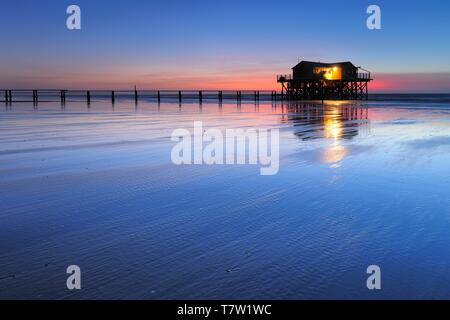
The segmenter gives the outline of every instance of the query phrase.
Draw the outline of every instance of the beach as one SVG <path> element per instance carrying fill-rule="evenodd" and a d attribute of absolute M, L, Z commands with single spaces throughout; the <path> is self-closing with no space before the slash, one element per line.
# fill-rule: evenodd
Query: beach
<path fill-rule="evenodd" d="M 114 106 L 108 101 L 93 101 L 89 108 L 83 101 L 68 101 L 63 108 L 57 103 L 41 102 L 36 109 L 29 103 L 17 103 L 0 109 L 0 299 L 449 299 L 450 231 L 450 99 L 448 95 L 375 96 L 370 101 L 310 103 L 251 101 L 218 103 L 214 101 L 165 102 L 117 100 Z M 261 176 L 258 165 L 174 165 L 171 160 L 171 132 L 177 128 L 192 128 L 195 121 L 202 121 L 204 128 L 278 128 L 280 133 L 279 173 L 271 176 Z M 82 290 L 69 291 L 66 287 L 66 267 L 79 264 L 83 275 Z M 375 264 L 381 266 L 383 290 L 366 290 L 367 266 Z"/>

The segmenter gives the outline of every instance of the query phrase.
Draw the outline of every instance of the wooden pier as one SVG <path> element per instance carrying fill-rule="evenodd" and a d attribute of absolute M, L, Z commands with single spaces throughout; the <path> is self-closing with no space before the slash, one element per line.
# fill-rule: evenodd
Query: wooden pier
<path fill-rule="evenodd" d="M 133 90 L 95 90 L 35 89 L 28 90 L 18 89 L 0 89 L 4 94 L 4 101 L 8 106 L 14 102 L 32 102 L 35 107 L 40 102 L 54 102 L 59 101 L 63 106 L 68 100 L 76 102 L 85 101 L 89 107 L 92 101 L 110 101 L 113 106 L 117 99 L 132 100 L 137 104 L 141 101 L 150 102 L 178 102 L 181 106 L 182 102 L 197 102 L 201 104 L 205 101 L 217 101 L 222 104 L 224 100 L 235 101 L 239 104 L 243 101 L 249 102 L 254 101 L 256 105 L 261 101 L 282 101 L 286 100 L 303 101 L 346 100 L 368 100 L 368 83 L 373 80 L 370 72 L 361 67 L 356 67 L 350 62 L 325 63 L 319 62 L 302 61 L 292 68 L 293 74 L 277 76 L 277 82 L 281 84 L 281 91 L 253 90 L 138 90 L 135 85 Z"/>
<path fill-rule="evenodd" d="M 0 101 L 8 105 L 15 103 L 31 103 L 35 106 L 43 102 L 58 102 L 63 105 L 69 102 L 84 102 L 89 106 L 94 102 L 109 102 L 114 105 L 119 101 L 133 101 L 136 105 L 140 102 L 155 102 L 160 103 L 164 102 L 173 103 L 193 103 L 215 102 L 222 103 L 226 101 L 240 103 L 244 102 L 249 103 L 253 102 L 256 104 L 262 102 L 293 100 L 312 101 L 335 100 L 333 96 L 326 96 L 310 94 L 306 95 L 301 95 L 292 89 L 279 91 L 257 90 L 137 90 L 136 88 L 132 90 L 77 90 L 55 89 L 1 89 Z M 358 84 L 354 90 L 360 92 L 358 97 L 363 95 L 367 99 L 367 94 Z M 353 97 L 344 92 L 343 98 L 348 98 L 350 101 Z"/>
<path fill-rule="evenodd" d="M 243 101 L 248 102 L 272 101 L 283 100 L 285 96 L 281 93 L 276 91 L 260 90 L 139 90 L 135 88 L 132 90 L 77 90 L 55 89 L 0 89 L 5 94 L 0 97 L 0 101 L 8 105 L 15 103 L 32 103 L 36 105 L 43 102 L 58 102 L 64 105 L 67 101 L 76 102 L 84 102 L 88 105 L 91 105 L 93 101 L 108 101 L 114 105 L 118 100 L 125 101 L 134 101 L 137 105 L 139 101 L 148 102 L 177 102 L 181 104 L 185 102 L 197 102 L 199 103 L 215 101 L 221 103 L 225 101 L 233 101 L 239 103 Z M 5 98 L 1 101 L 1 97 Z"/>

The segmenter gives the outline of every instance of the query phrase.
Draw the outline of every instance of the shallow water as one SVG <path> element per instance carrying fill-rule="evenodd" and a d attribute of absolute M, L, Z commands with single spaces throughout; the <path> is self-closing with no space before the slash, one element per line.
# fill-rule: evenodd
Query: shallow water
<path fill-rule="evenodd" d="M 177 104 L 144 102 L 135 107 L 134 103 L 119 100 L 114 107 L 106 102 L 94 102 L 89 109 L 82 102 L 68 102 L 64 109 L 55 103 L 41 103 L 36 110 L 27 103 L 0 108 L 0 298 L 117 299 L 279 299 L 348 298 L 371 299 L 388 298 L 450 298 L 450 104 L 393 101 L 352 104 L 330 103 L 325 105 L 230 103 Z M 258 165 L 193 165 L 175 166 L 170 159 L 172 131 L 176 128 L 192 129 L 194 120 L 209 128 L 280 128 L 280 169 L 276 176 L 260 176 Z M 82 291 L 69 291 L 66 287 L 66 267 L 73 264 L 80 265 L 82 272 Z M 382 269 L 382 291 L 371 291 L 366 288 L 366 268 L 374 263 Z"/>

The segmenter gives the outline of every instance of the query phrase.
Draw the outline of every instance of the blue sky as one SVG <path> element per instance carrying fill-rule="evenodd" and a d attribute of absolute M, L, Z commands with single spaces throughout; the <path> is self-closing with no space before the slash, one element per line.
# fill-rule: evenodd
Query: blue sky
<path fill-rule="evenodd" d="M 299 60 L 335 61 L 350 60 L 371 70 L 378 78 L 379 90 L 417 90 L 416 86 L 423 86 L 425 91 L 450 91 L 450 1 L 300 1 L 211 1 L 132 1 L 83 0 L 79 1 L 43 1 L 17 0 L 3 3 L 0 13 L 0 38 L 7 46 L 2 45 L 0 86 L 29 87 L 54 87 L 61 84 L 67 87 L 127 87 L 136 84 L 145 88 L 198 87 L 252 88 L 256 86 L 276 86 L 274 78 L 277 73 L 286 73 Z M 66 7 L 71 4 L 78 4 L 82 11 L 82 31 L 70 31 L 66 29 Z M 366 8 L 371 4 L 378 4 L 382 11 L 382 30 L 367 30 L 366 25 Z"/>

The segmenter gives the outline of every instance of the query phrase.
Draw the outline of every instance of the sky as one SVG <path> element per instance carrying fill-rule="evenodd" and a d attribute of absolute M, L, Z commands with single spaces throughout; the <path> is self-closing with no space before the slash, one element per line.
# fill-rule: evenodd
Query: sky
<path fill-rule="evenodd" d="M 171 0 L 158 1 L 148 0 L 71 0 L 15 0 L 1 2 L 0 13 L 0 88 L 115 89 L 132 89 L 136 84 L 139 89 L 245 89 L 270 90 L 279 88 L 276 82 L 276 75 L 290 73 L 293 66 L 300 60 L 329 62 L 350 61 L 371 71 L 375 80 L 369 85 L 372 92 L 450 92 L 450 1 L 402 1 L 398 0 L 380 1 L 320 1 L 286 0 L 282 1 L 248 0 L 235 1 Z M 366 27 L 367 7 L 373 3 L 381 7 L 382 30 L 370 30 Z M 81 30 L 67 30 L 66 25 L 66 9 L 71 3 L 81 7 Z"/>

